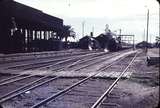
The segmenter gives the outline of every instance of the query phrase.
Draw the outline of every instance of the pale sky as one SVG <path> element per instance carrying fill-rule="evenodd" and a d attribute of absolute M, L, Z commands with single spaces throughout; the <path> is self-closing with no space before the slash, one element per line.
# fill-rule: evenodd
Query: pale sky
<path fill-rule="evenodd" d="M 151 39 L 152 42 L 155 41 L 155 36 L 158 36 L 159 32 L 159 14 L 159 5 L 157 1 L 155 0 L 14 0 L 16 1 L 27 5 L 35 8 L 41 10 L 46 13 L 63 19 L 65 25 L 71 25 L 74 29 L 77 35 L 77 39 L 81 38 L 82 36 L 82 22 L 86 22 L 84 27 L 85 31 L 85 35 L 90 34 L 94 27 L 94 36 L 96 36 L 104 32 L 105 26 L 107 24 L 109 24 L 109 28 L 113 31 L 117 31 L 117 33 L 119 33 L 118 29 L 122 29 L 122 34 L 134 34 L 136 38 L 136 41 L 142 41 L 144 37 L 144 29 L 146 29 L 147 8 L 150 12 L 149 33 L 149 40 Z"/>

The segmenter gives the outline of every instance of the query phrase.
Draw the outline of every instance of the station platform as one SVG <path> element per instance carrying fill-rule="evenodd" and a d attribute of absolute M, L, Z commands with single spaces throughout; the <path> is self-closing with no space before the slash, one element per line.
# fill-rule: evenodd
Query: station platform
<path fill-rule="evenodd" d="M 147 56 L 147 61 L 148 65 L 153 65 L 160 64 L 160 48 L 151 48 L 153 49 L 148 49 Z"/>

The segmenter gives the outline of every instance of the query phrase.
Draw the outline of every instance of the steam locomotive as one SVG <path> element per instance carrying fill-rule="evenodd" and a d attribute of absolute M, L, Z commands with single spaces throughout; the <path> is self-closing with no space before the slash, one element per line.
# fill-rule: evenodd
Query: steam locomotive
<path fill-rule="evenodd" d="M 111 32 L 109 32 L 107 33 L 98 35 L 97 37 L 86 36 L 80 39 L 78 43 L 79 48 L 92 50 L 93 49 L 101 49 L 111 51 L 117 51 L 121 49 L 122 49 L 121 41 L 120 40 L 118 36 L 118 38 L 116 37 L 114 38 Z"/>

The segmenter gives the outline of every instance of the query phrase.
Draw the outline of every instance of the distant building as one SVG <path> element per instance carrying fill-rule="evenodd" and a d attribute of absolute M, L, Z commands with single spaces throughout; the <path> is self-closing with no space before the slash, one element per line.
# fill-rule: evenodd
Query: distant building
<path fill-rule="evenodd" d="M 136 48 L 145 48 L 147 45 L 148 48 L 152 48 L 154 46 L 150 43 L 145 42 L 147 41 L 143 41 L 141 42 L 136 44 Z"/>

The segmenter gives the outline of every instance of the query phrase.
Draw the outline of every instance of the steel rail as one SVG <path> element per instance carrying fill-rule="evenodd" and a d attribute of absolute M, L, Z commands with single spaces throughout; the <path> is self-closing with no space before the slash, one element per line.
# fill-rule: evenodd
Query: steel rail
<path fill-rule="evenodd" d="M 10 80 L 24 75 L 24 74 L 20 74 L 12 77 L 14 77 L 8 78 L 0 81 L 1 84 L 0 84 L 0 87 L 1 85 L 4 85 L 9 83 L 2 83 L 6 81 Z M 69 56 L 67 59 L 65 59 L 66 61 L 61 61 L 57 63 L 54 65 L 55 66 L 64 62 L 68 61 Z M 81 57 L 89 56 L 94 54 L 97 54 L 97 53 L 93 53 L 91 54 L 89 53 L 89 54 L 82 55 Z M 32 77 L 33 75 L 30 75 L 26 77 L 26 78 Z M 17 81 L 22 80 L 23 78 L 18 79 Z M 15 82 L 16 80 L 13 81 L 10 81 L 10 83 Z M 101 52 L 100 54 L 103 54 L 104 52 Z M 69 59 L 69 60 L 75 59 L 75 58 Z M 38 69 L 41 69 L 41 68 L 38 68 Z M 78 57 L 79 59 L 80 57 Z M 98 54 L 99 54 L 99 53 Z M 106 54 L 106 53 L 105 53 Z M 53 70 L 52 70 L 53 71 Z"/>
<path fill-rule="evenodd" d="M 117 78 L 109 87 L 104 94 L 102 94 L 100 98 L 95 102 L 91 108 L 97 108 L 102 102 L 107 95 L 109 95 L 109 94 L 113 89 L 116 85 L 123 75 L 133 63 L 136 57 L 137 57 L 137 52 L 131 61 L 128 65 L 124 70 Z"/>
<path fill-rule="evenodd" d="M 2 83 L 9 80 L 19 77 L 24 75 L 26 74 L 21 74 L 8 78 L 1 80 L 0 83 Z M 51 61 L 49 62 L 61 61 L 61 60 L 65 60 L 71 57 L 68 57 L 64 59 L 59 59 Z M 15 65 L 13 68 L 16 67 Z M 47 63 L 47 62 L 46 61 L 46 63 Z M 32 63 L 32 65 L 33 65 L 33 64 Z M 12 67 L 11 66 L 11 68 L 12 68 Z M 30 67 L 30 69 L 31 69 L 31 68 Z"/>
<path fill-rule="evenodd" d="M 66 58 L 56 59 L 45 61 L 40 62 L 36 63 L 30 63 L 18 65 L 7 67 L 7 69 L 18 68 L 30 66 L 43 64 L 50 63 L 63 60 L 70 58 L 68 57 Z"/>
<path fill-rule="evenodd" d="M 61 60 L 67 59 L 71 57 L 66 57 L 68 58 L 58 59 L 54 60 L 56 59 L 47 61 L 42 62 L 38 63 L 40 62 L 36 63 L 32 63 L 19 65 L 7 67 L 7 68 L 11 69 L 9 68 L 14 68 L 21 67 L 28 66 L 36 64 L 48 63 L 55 62 Z M 84 53 L 79 53 L 75 55 L 69 55 L 72 56 L 79 56 L 81 54 L 89 54 L 87 53 L 86 53 L 82 52 Z"/>
<path fill-rule="evenodd" d="M 88 55 L 88 53 L 84 55 L 78 56 L 77 55 L 71 58 L 72 57 L 67 57 L 67 59 L 65 58 L 66 59 L 62 59 L 65 61 L 59 60 L 60 61 L 54 64 L 49 65 L 47 64 L 42 64 L 46 66 L 40 66 L 42 67 L 37 66 L 40 67 L 35 69 L 39 69 L 39 70 L 51 67 L 61 64 L 65 63 L 66 62 L 72 61 L 73 60 L 80 59 L 80 58 L 92 55 L 96 54 L 101 55 L 102 54 L 106 54 L 106 52 L 103 52 L 99 53 L 89 53 Z M 28 68 L 25 68 L 25 70 L 27 70 L 35 68 L 36 67 L 32 67 Z M 69 58 L 69 59 L 68 60 L 68 58 Z"/>
<path fill-rule="evenodd" d="M 37 108 L 50 101 L 57 98 L 57 97 L 66 93 L 72 89 L 73 88 L 80 85 L 81 84 L 86 81 L 100 73 L 102 72 L 100 71 L 97 72 L 79 81 L 68 87 L 63 90 L 60 91 L 55 94 L 52 95 L 47 98 L 32 106 L 31 108 Z M 119 59 L 118 61 L 113 61 L 112 63 L 105 67 L 107 68 L 111 67 L 111 66 L 117 62 L 118 62 L 123 58 Z"/>
<path fill-rule="evenodd" d="M 33 67 L 29 67 L 22 70 L 25 70 L 36 69 L 40 70 L 50 68 L 51 66 L 55 66 L 68 62 L 73 60 L 77 58 L 75 57 L 76 58 L 68 59 L 64 59 L 63 61 L 61 60 L 54 64 L 49 65 L 51 64 L 42 64 L 41 66 Z"/>
<path fill-rule="evenodd" d="M 70 59 L 64 60 L 66 61 L 61 61 L 58 63 L 51 65 L 49 65 L 38 69 L 40 69 L 52 67 L 58 64 L 61 64 L 66 62 L 71 61 L 75 59 L 75 60 L 78 59 L 88 56 L 94 55 L 98 54 L 96 55 L 107 54 L 109 53 L 103 52 L 99 53 L 94 53 L 90 54 L 90 53 L 85 55 L 77 56 L 79 57 L 74 57 Z"/>
<path fill-rule="evenodd" d="M 19 75 L 16 75 L 12 77 L 7 78 L 0 81 L 0 83 L 2 83 L 9 80 L 14 79 L 18 77 L 22 76 L 22 74 L 17 74 Z M 23 75 L 24 75 L 24 74 L 23 73 Z"/>
<path fill-rule="evenodd" d="M 74 71 L 78 71 L 85 68 L 95 64 L 106 60 L 102 60 L 92 63 L 86 65 L 74 70 Z M 119 51 L 117 55 L 121 53 Z M 89 61 L 93 61 L 91 60 L 95 58 L 93 58 Z M 116 55 L 115 53 L 113 56 Z M 101 58 L 104 59 L 106 58 Z M 88 61 L 87 59 L 86 61 Z M 111 55 L 111 57 L 112 57 L 112 56 Z M 97 56 L 97 58 L 98 58 L 98 57 Z M 108 56 L 108 58 L 109 58 L 109 57 Z M 82 60 L 82 62 L 83 62 L 83 61 Z"/>
<path fill-rule="evenodd" d="M 29 78 L 36 76 L 37 75 L 28 75 L 28 76 L 16 79 L 12 80 L 2 83 L 0 83 L 0 86 L 6 85 L 11 83 L 15 82 Z M 56 71 L 65 67 L 59 67 L 61 68 L 56 69 L 58 68 L 52 70 L 52 71 Z M 64 62 L 65 62 L 65 61 L 64 60 Z M 56 65 L 57 65 L 57 64 L 56 63 Z"/>
<path fill-rule="evenodd" d="M 69 68 L 73 66 L 82 61 L 83 60 L 77 60 L 77 61 L 66 67 L 67 68 Z"/>
<path fill-rule="evenodd" d="M 31 56 L 33 55 L 35 57 L 38 59 L 39 58 L 39 59 L 45 59 L 50 57 L 57 57 L 56 54 L 59 53 L 61 54 L 62 52 L 46 53 L 48 55 L 50 54 L 50 56 L 47 56 L 47 57 L 41 57 L 41 56 L 44 56 L 45 54 L 42 54 L 42 53 L 39 54 L 39 53 L 38 54 L 36 53 L 36 54 L 28 54 L 28 55 L 25 55 L 26 57 Z M 0 63 L 1 65 L 2 63 L 4 64 L 4 63 L 11 63 L 12 62 L 28 61 L 33 59 L 33 57 L 32 58 L 21 59 L 21 60 L 13 60 L 13 57 L 17 57 L 18 55 L 17 54 L 12 57 L 11 56 L 12 60 L 4 61 L 4 62 Z M 66 55 L 71 55 L 71 54 L 79 55 L 79 53 L 74 53 L 71 50 L 70 52 L 67 52 L 67 54 Z M 3 58 L 5 60 L 7 58 L 7 55 L 5 56 L 0 57 Z M 60 55 L 58 57 L 60 57 L 60 56 L 64 56 L 64 55 Z M 87 53 L 82 51 L 82 53 Z M 39 56 L 40 55 L 40 57 L 36 57 L 36 56 Z M 55 54 L 55 56 L 52 55 Z M 23 54 L 24 57 L 24 54 Z M 64 53 L 64 52 L 63 52 Z M 21 55 L 20 55 L 21 56 Z M 15 59 L 15 58 L 14 59 Z"/>
<path fill-rule="evenodd" d="M 29 88 L 16 94 L 14 94 L 8 97 L 4 98 L 0 100 L 0 103 L 2 103 L 15 97 L 26 92 L 38 87 L 49 82 L 59 78 L 61 77 L 59 76 L 52 78 L 44 82 L 40 83 L 39 84 Z M 43 76 L 46 77 L 47 79 L 47 76 Z M 110 65 L 112 65 L 111 63 Z M 24 85 L 23 87 L 25 87 Z M 114 63 L 114 62 L 113 61 L 113 63 Z M 108 67 L 109 67 L 109 66 L 108 65 Z M 98 73 L 97 72 L 97 74 L 98 74 Z M 38 80 L 37 79 L 37 81 L 38 81 Z M 35 82 L 36 84 L 36 81 Z M 31 83 L 32 85 L 32 82 Z M 29 86 L 29 85 L 28 84 L 28 86 Z M 22 87 L 22 89 L 23 89 L 23 88 Z M 16 92 L 16 91 L 15 90 L 15 92 Z"/>
<path fill-rule="evenodd" d="M 49 76 L 45 76 L 32 82 L 27 84 L 28 85 L 25 85 L 17 89 L 6 94 L 0 97 L 0 99 L 4 98 L 5 98 L 10 95 L 19 91 L 26 88 L 26 87 L 30 86 L 35 83 L 40 81 L 41 80 L 42 80 L 48 77 Z M 59 68 L 51 71 L 61 70 L 61 69 L 65 67 L 61 67 Z M 48 83 L 46 82 L 51 81 L 49 80 L 45 82 Z M 41 83 L 41 84 L 45 84 L 45 83 Z M 7 98 L 8 101 L 9 98 Z M 61 77 L 56 77 L 59 78 Z M 23 94 L 23 91 L 22 92 Z M 19 95 L 19 94 L 18 93 L 18 95 Z M 12 99 L 12 96 L 11 97 Z M 3 99 L 3 100 L 4 100 L 4 99 Z M 6 101 L 6 100 L 5 100 L 5 101 Z"/>
<path fill-rule="evenodd" d="M 0 102 L 1 103 L 2 103 L 15 97 L 26 92 L 36 88 L 47 83 L 57 79 L 61 77 L 57 76 L 55 77 L 50 79 L 36 85 L 32 87 L 18 93 L 5 98 L 1 99 Z"/>
<path fill-rule="evenodd" d="M 0 58 L 5 59 L 9 57 L 11 58 L 24 56 L 25 57 L 32 56 L 36 57 L 37 56 L 41 56 L 39 57 L 46 55 L 51 55 L 48 57 L 53 57 L 53 53 L 54 55 L 58 54 L 65 54 L 66 52 L 66 55 L 74 54 L 76 54 L 74 55 L 79 54 L 79 52 L 83 53 L 94 52 L 96 51 L 90 51 L 76 50 L 75 52 L 71 51 L 58 51 L 50 52 L 52 51 L 48 52 L 41 52 L 27 53 L 13 54 L 6 55 L 0 56 Z M 27 58 L 27 60 L 30 59 L 32 58 Z M 47 57 L 49 56 L 45 57 L 43 58 L 49 58 Z M 59 55 L 61 56 L 63 55 Z"/>
<path fill-rule="evenodd" d="M 33 89 L 45 84 L 54 80 L 60 78 L 60 76 L 57 76 L 53 78 L 47 80 L 41 83 L 39 83 L 39 84 L 29 88 L 27 88 L 28 87 L 33 85 L 35 83 L 39 82 L 39 81 L 47 78 L 50 76 L 44 76 L 41 78 L 36 80 L 21 87 L 6 94 L 0 97 L 0 103 L 2 103 L 6 101 L 19 95 Z M 60 67 L 60 68 L 54 70 L 54 71 L 62 69 L 64 67 Z M 23 91 L 19 92 L 21 89 L 22 90 L 26 88 L 27 89 Z M 17 93 L 15 92 L 18 92 L 20 93 L 14 95 L 11 94 Z M 9 95 L 11 95 L 13 96 L 10 96 Z M 9 96 L 8 98 L 7 96 L 8 96 Z"/>
<path fill-rule="evenodd" d="M 32 85 L 44 79 L 49 77 L 50 76 L 47 76 L 43 77 L 34 81 L 23 86 L 10 92 L 6 94 L 1 96 L 0 99 L 2 99 L 12 94 L 24 89 L 27 87 Z"/>
<path fill-rule="evenodd" d="M 79 68 L 74 70 L 74 71 L 78 71 L 79 70 L 83 68 L 89 67 L 89 66 L 97 63 L 97 62 L 93 62 L 95 63 L 92 63 L 88 65 L 88 64 L 84 66 L 80 67 L 80 69 Z M 95 60 L 95 58 L 98 59 L 96 58 L 100 58 L 103 56 L 99 57 L 95 56 L 97 57 L 89 59 L 88 60 L 84 60 L 83 62 L 84 64 L 86 62 Z M 79 62 L 82 60 L 77 60 L 77 61 L 73 63 L 74 64 L 78 64 L 76 63 L 81 64 L 82 64 L 82 62 Z M 71 63 L 71 65 L 67 66 L 64 66 L 64 68 L 68 68 L 72 65 Z M 100 61 L 99 62 L 102 62 L 102 60 Z M 61 68 L 60 72 L 62 70 Z M 104 57 L 102 58 L 103 59 L 104 59 Z M 115 55 L 116 55 L 116 54 L 115 53 Z M 111 55 L 111 57 L 112 57 L 112 56 Z M 106 57 L 105 58 L 106 60 Z M 107 58 L 108 58 L 108 57 L 107 56 Z"/>
<path fill-rule="evenodd" d="M 50 54 L 63 53 L 67 53 L 65 52 L 70 53 L 72 53 L 74 51 L 66 50 L 64 51 L 52 51 L 38 52 L 24 53 L 8 54 L 3 56 L 0 56 L 0 58 L 3 57 L 15 57 L 16 56 L 17 58 L 17 54 L 19 56 L 24 56 L 37 55 L 43 55 Z M 82 50 L 75 50 L 79 52 L 80 51 Z"/>
<path fill-rule="evenodd" d="M 68 68 L 72 67 L 78 64 L 81 64 L 89 60 L 83 60 L 85 61 L 79 60 L 76 62 L 75 62 L 67 67 Z M 92 59 L 88 59 L 90 60 L 94 60 L 94 58 L 90 58 Z M 96 60 L 98 58 L 97 56 Z M 108 53 L 111 54 L 113 53 Z M 127 49 L 127 51 L 128 51 L 128 50 Z"/>
<path fill-rule="evenodd" d="M 6 84 L 13 83 L 13 82 L 20 81 L 20 80 L 27 79 L 27 78 L 33 77 L 37 75 L 30 75 L 25 77 L 19 78 L 19 79 L 11 80 L 11 81 L 3 82 L 1 81 L 2 83 L 0 83 L 0 86 L 6 85 Z M 93 55 L 93 54 L 86 54 L 86 55 L 83 55 L 77 58 L 75 57 L 71 59 L 68 59 L 64 61 L 61 61 L 55 64 L 54 66 L 58 65 L 58 64 L 65 63 L 66 61 L 69 61 L 74 59 L 78 59 L 78 58 L 85 57 L 85 56 Z M 100 61 L 94 63 L 88 64 L 87 65 L 83 66 L 75 70 L 76 71 L 80 70 L 80 69 L 83 69 L 90 66 L 89 66 L 105 60 L 100 60 Z M 13 79 L 14 78 L 22 76 L 23 74 L 20 75 L 17 75 L 17 76 L 13 76 L 14 77 L 8 78 L 8 79 Z M 98 55 L 108 54 L 106 52 L 102 52 L 100 54 L 98 53 L 98 54 L 97 53 L 93 53 Z M 115 56 L 116 54 L 113 55 L 110 57 Z M 52 70 L 52 71 L 55 71 L 55 69 Z M 98 58 L 101 58 L 101 56 L 99 57 Z M 92 62 L 92 59 L 95 59 L 93 58 L 91 59 Z M 106 58 L 103 58 L 103 59 L 106 59 Z M 87 60 L 87 61 L 90 61 L 90 60 Z M 7 79 L 4 79 L 4 80 L 7 80 Z M 66 67 L 64 66 L 63 68 Z M 97 58 L 97 57 L 94 57 Z M 118 55 L 118 54 L 117 54 Z M 53 65 L 52 65 L 53 66 Z M 43 68 L 43 67 L 42 67 Z M 62 69 L 62 68 L 61 68 Z"/>
<path fill-rule="evenodd" d="M 107 57 L 101 58 L 101 59 L 97 61 L 86 65 L 74 70 L 74 71 L 78 71 L 85 68 L 95 64 L 99 63 L 103 61 L 106 61 L 106 59 L 111 57 L 119 55 L 120 54 L 115 54 L 111 56 L 106 58 Z M 91 59 L 91 61 L 92 61 L 92 60 Z"/>
<path fill-rule="evenodd" d="M 76 62 L 67 67 L 68 68 L 72 67 L 78 64 L 82 64 L 86 62 L 96 60 L 96 59 L 101 57 L 97 56 L 96 57 L 85 60 L 81 61 L 83 60 L 79 60 Z M 106 53 L 102 54 L 103 55 Z M 111 54 L 111 53 L 110 52 L 110 54 Z"/>
<path fill-rule="evenodd" d="M 13 80 L 2 83 L 0 83 L 0 86 L 4 85 L 18 81 L 22 80 L 33 77 L 33 76 L 37 76 L 35 75 L 30 75 L 25 77 L 24 77 Z M 55 66 L 59 64 L 64 62 L 65 63 L 67 61 L 59 61 L 61 62 L 57 62 L 55 65 Z M 19 76 L 19 75 L 18 74 L 18 76 Z"/>
<path fill-rule="evenodd" d="M 0 86 L 7 85 L 7 84 L 11 83 L 25 79 L 35 76 L 36 75 L 28 75 L 30 76 L 23 77 L 16 79 L 12 80 L 2 83 L 0 83 Z"/>

